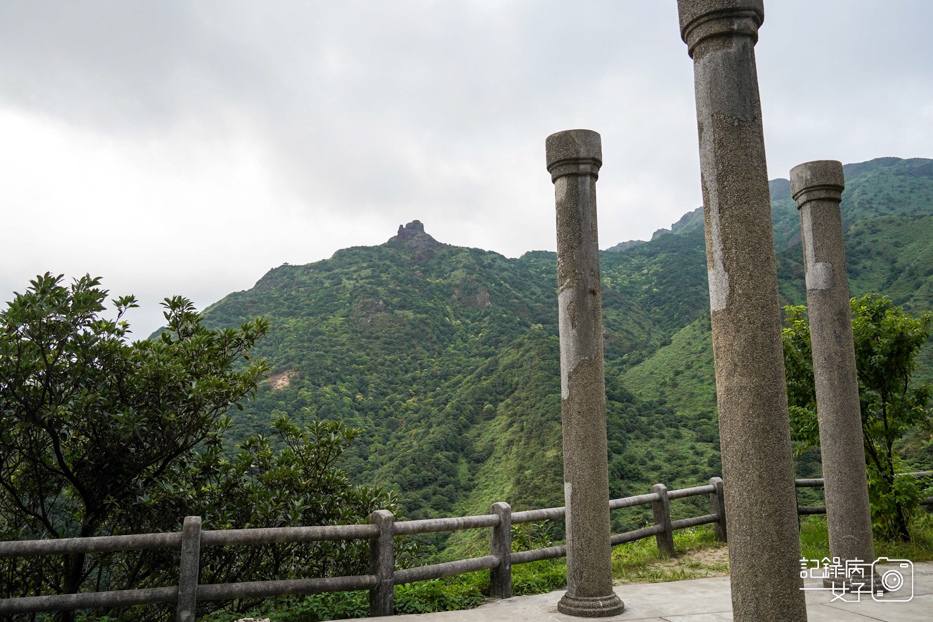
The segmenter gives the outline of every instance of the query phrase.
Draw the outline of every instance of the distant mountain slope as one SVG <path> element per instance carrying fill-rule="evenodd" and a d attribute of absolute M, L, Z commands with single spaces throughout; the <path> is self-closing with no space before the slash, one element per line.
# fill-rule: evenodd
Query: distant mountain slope
<path fill-rule="evenodd" d="M 405 225 L 384 245 L 343 249 L 327 260 L 301 266 L 284 265 L 269 272 L 250 290 L 229 295 L 205 311 L 207 324 L 226 327 L 261 315 L 270 322 L 270 332 L 253 354 L 268 358 L 274 373 L 243 412 L 233 412 L 233 438 L 269 430 L 269 422 L 280 413 L 297 419 L 338 418 L 365 431 L 343 464 L 359 480 L 397 486 L 409 517 L 483 511 L 491 501 L 506 500 L 518 509 L 559 503 L 562 497 L 555 254 L 536 250 L 514 260 L 492 252 L 446 245 L 435 241 L 418 221 Z M 652 241 L 601 254 L 612 493 L 634 493 L 655 482 L 694 484 L 718 473 L 718 435 L 710 342 L 702 210 L 694 210 Z M 886 158 L 846 167 L 847 185 L 843 206 L 853 294 L 879 290 L 914 310 L 933 307 L 933 161 Z M 797 216 L 786 180 L 773 180 L 771 186 L 781 295 L 784 302 L 800 304 L 804 299 Z M 933 358 L 926 354 L 923 373 L 933 378 Z"/>
<path fill-rule="evenodd" d="M 630 367 L 621 375 L 622 383 L 642 399 L 654 400 L 671 408 L 678 413 L 684 425 L 700 432 L 703 437 L 711 437 L 715 428 L 716 395 L 711 333 L 709 316 L 705 315 L 679 331 L 672 337 L 671 343 L 660 348 L 641 364 Z"/>
<path fill-rule="evenodd" d="M 918 209 L 918 215 L 904 215 L 869 218 L 855 222 L 845 235 L 848 273 L 852 295 L 858 296 L 871 292 L 883 292 L 912 313 L 933 309 L 933 215 L 925 215 Z M 802 258 L 798 246 L 778 254 L 780 270 L 784 277 L 781 290 L 787 300 L 794 304 L 806 304 Z M 933 339 L 921 353 L 916 374 L 918 380 L 933 381 Z"/>
<path fill-rule="evenodd" d="M 852 296 L 858 296 L 870 292 L 884 293 L 912 312 L 933 308 L 933 160 L 917 159 L 880 158 L 869 162 L 845 165 L 846 186 L 841 207 L 844 222 L 848 271 Z M 624 372 L 624 381 L 640 398 L 652 400 L 662 399 L 689 418 L 714 416 L 714 403 L 707 398 L 715 395 L 715 387 L 705 383 L 704 378 L 712 378 L 707 367 L 685 368 L 682 359 L 702 355 L 712 365 L 711 353 L 690 350 L 675 336 L 673 344 L 660 349 L 641 364 Z M 781 304 L 806 304 L 799 231 L 799 215 L 786 178 L 770 181 Z M 933 344 L 929 344 L 922 355 L 917 378 L 933 381 Z M 670 389 L 679 386 L 690 387 L 686 392 Z M 699 389 L 700 397 L 693 395 Z"/>
<path fill-rule="evenodd" d="M 253 354 L 269 359 L 274 374 L 243 412 L 234 412 L 232 438 L 268 431 L 268 422 L 283 412 L 299 420 L 314 417 L 339 419 L 366 430 L 343 464 L 355 477 L 399 487 L 410 516 L 449 514 L 458 508 L 483 509 L 491 500 L 506 499 L 518 508 L 558 502 L 562 498 L 555 254 L 533 251 L 513 260 L 494 253 L 439 244 L 413 223 L 414 234 L 379 246 L 344 249 L 328 260 L 304 266 L 283 266 L 269 272 L 249 291 L 232 294 L 205 311 L 208 325 L 233 325 L 259 315 L 270 321 L 270 332 Z M 604 254 L 604 342 L 609 364 L 621 367 L 650 353 L 691 319 L 706 300 L 701 233 L 693 236 L 670 236 L 627 255 Z M 672 410 L 639 401 L 621 387 L 613 373 L 609 404 L 614 490 L 620 494 L 636 482 L 644 489 L 664 473 L 670 483 L 682 473 L 693 481 L 692 457 L 702 456 L 702 479 L 718 472 L 717 446 L 713 437 L 679 461 L 660 456 L 664 430 L 676 423 Z M 644 451 L 641 467 L 618 459 L 629 451 Z M 658 455 L 643 448 L 658 442 Z"/>
<path fill-rule="evenodd" d="M 858 221 L 889 215 L 907 215 L 916 216 L 933 213 L 933 160 L 920 159 L 880 158 L 866 162 L 844 165 L 846 188 L 843 194 L 842 208 L 844 225 L 846 229 Z M 770 182 L 776 245 L 780 248 L 799 245 L 799 218 L 795 204 L 790 195 L 789 180 L 778 179 Z"/>

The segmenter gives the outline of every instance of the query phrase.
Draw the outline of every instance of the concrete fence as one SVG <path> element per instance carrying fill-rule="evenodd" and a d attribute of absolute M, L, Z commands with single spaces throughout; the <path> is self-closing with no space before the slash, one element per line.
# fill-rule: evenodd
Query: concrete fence
<path fill-rule="evenodd" d="M 814 479 L 798 479 L 794 481 L 797 488 L 824 488 L 824 478 L 816 478 Z M 799 516 L 822 514 L 826 514 L 826 506 L 801 506 L 798 501 L 797 511 Z M 933 477 L 933 471 L 923 471 L 921 472 L 916 472 L 896 474 L 900 476 L 908 476 L 920 478 L 926 478 Z M 920 504 L 928 508 L 928 510 L 933 511 L 933 497 L 921 499 Z"/>
<path fill-rule="evenodd" d="M 180 550 L 179 585 L 168 587 L 0 599 L 0 614 L 15 614 L 167 603 L 176 603 L 178 622 L 194 621 L 197 602 L 363 590 L 369 590 L 371 616 L 392 616 L 394 608 L 394 586 L 490 569 L 490 595 L 494 598 L 511 598 L 511 566 L 567 556 L 565 545 L 518 552 L 511 552 L 511 525 L 563 518 L 565 507 L 513 512 L 507 503 L 493 503 L 490 513 L 482 515 L 396 522 L 392 513 L 383 509 L 372 514 L 368 524 L 325 526 L 211 530 L 201 530 L 201 517 L 186 517 L 181 532 L 98 537 L 0 542 L 0 557 L 17 557 L 110 552 L 166 548 Z M 370 566 L 368 575 L 213 584 L 200 584 L 198 578 L 202 547 L 362 539 L 370 540 Z M 609 501 L 609 510 L 645 505 L 651 505 L 654 525 L 610 536 L 612 546 L 654 536 L 661 554 L 674 555 L 673 531 L 712 523 L 721 542 L 727 540 L 722 478 L 711 478 L 709 485 L 673 490 L 657 483 L 650 493 Z M 489 528 L 491 549 L 486 556 L 405 569 L 395 570 L 394 536 Z M 669 503 L 678 499 L 708 495 L 712 511 L 708 514 L 672 521 Z M 797 487 L 822 487 L 822 480 L 797 480 Z M 825 508 L 799 507 L 799 514 L 825 513 Z M 933 497 L 923 502 L 933 504 Z"/>

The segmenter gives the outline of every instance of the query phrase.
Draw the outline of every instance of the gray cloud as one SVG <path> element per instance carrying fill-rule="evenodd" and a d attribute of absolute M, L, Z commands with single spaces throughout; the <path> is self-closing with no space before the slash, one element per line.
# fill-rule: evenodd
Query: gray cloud
<path fill-rule="evenodd" d="M 203 304 L 233 289 L 247 287 L 271 265 L 318 260 L 343 246 L 381 243 L 402 223 L 419 217 L 438 239 L 517 255 L 526 250 L 554 247 L 552 189 L 544 167 L 543 144 L 547 133 L 584 126 L 603 134 L 605 162 L 600 181 L 600 222 L 603 247 L 625 239 L 646 237 L 700 203 L 691 62 L 679 37 L 675 2 L 268 2 L 160 2 L 6 2 L 0 8 L 0 110 L 14 123 L 69 138 L 34 144 L 60 145 L 64 155 L 43 174 L 50 185 L 91 158 L 113 174 L 89 189 L 74 181 L 85 219 L 75 219 L 70 229 L 103 243 L 107 235 L 136 232 L 133 271 L 76 247 L 59 254 L 64 232 L 35 261 L 6 262 L 0 285 L 16 289 L 44 259 L 57 266 L 47 268 L 79 275 L 97 265 L 105 277 L 119 273 L 120 291 L 185 292 Z M 771 177 L 784 176 L 794 164 L 818 157 L 857 161 L 885 155 L 928 156 L 933 137 L 933 50 L 924 30 L 933 10 L 924 0 L 894 2 L 770 0 L 757 51 Z M 58 219 L 62 193 L 22 181 L 10 181 L 6 209 L 46 211 Z M 0 156 L 15 160 L 30 145 L 5 141 Z M 123 226 L 105 234 L 96 223 L 118 215 Z"/>

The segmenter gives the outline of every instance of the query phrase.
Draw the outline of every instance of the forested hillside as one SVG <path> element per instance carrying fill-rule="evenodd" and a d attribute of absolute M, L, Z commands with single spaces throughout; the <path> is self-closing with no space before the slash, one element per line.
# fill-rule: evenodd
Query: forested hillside
<path fill-rule="evenodd" d="M 846 185 L 842 203 L 849 282 L 853 297 L 873 292 L 885 294 L 911 313 L 933 308 L 933 160 L 917 159 L 880 158 L 869 162 L 845 165 Z M 715 409 L 715 389 L 712 381 L 712 346 L 707 319 L 674 336 L 671 344 L 656 351 L 643 364 L 626 369 L 622 382 L 642 399 L 662 400 L 689 418 Z M 777 179 L 770 182 L 781 304 L 806 305 L 802 252 L 799 233 L 799 217 L 786 179 Z M 929 343 L 921 356 L 916 379 L 933 381 L 933 348 Z"/>
<path fill-rule="evenodd" d="M 233 414 L 233 438 L 266 431 L 277 414 L 287 413 L 297 421 L 315 418 L 338 419 L 365 430 L 342 463 L 354 480 L 395 486 L 408 515 L 415 518 L 485 510 L 491 501 L 508 500 L 516 510 L 562 503 L 555 254 L 535 250 L 515 259 L 486 251 L 437 243 L 416 220 L 383 245 L 343 249 L 327 260 L 301 266 L 284 265 L 269 272 L 250 290 L 232 294 L 206 310 L 206 322 L 215 326 L 235 325 L 254 317 L 266 317 L 271 329 L 252 355 L 266 357 L 274 371 L 255 400 Z M 694 484 L 720 473 L 702 221 L 702 210 L 685 215 L 672 229 L 649 242 L 601 253 L 602 267 L 611 488 L 614 496 L 644 491 L 651 483 Z M 846 166 L 847 184 L 843 205 L 853 295 L 876 290 L 912 310 L 933 308 L 933 161 L 888 158 Z M 771 182 L 781 295 L 785 304 L 805 301 L 796 209 L 786 179 Z M 927 350 L 923 374 L 933 378 L 933 358 Z"/>

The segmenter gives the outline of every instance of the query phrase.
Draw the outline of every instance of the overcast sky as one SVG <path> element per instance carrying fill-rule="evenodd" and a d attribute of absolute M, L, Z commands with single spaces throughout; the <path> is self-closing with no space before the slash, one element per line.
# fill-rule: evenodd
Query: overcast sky
<path fill-rule="evenodd" d="M 232 291 L 250 288 L 271 267 L 320 261 L 342 247 L 381 244 L 402 224 L 418 218 L 438 241 L 519 256 L 527 250 L 555 248 L 553 188 L 545 168 L 544 139 L 549 133 L 572 128 L 590 128 L 602 134 L 604 162 L 598 186 L 601 247 L 647 237 L 701 203 L 692 65 L 679 35 L 675 0 L 392 2 L 79 1 L 1 0 L 0 5 L 0 212 L 3 216 L 0 273 L 2 302 L 40 272 L 100 275 L 113 295 L 135 293 L 143 305 L 129 317 L 138 337 L 159 326 L 161 298 L 175 294 L 189 296 L 201 309 Z M 933 2 L 923 0 L 766 0 L 766 18 L 756 47 L 770 177 L 786 177 L 791 166 L 817 158 L 856 162 L 883 156 L 933 157 Z"/>

